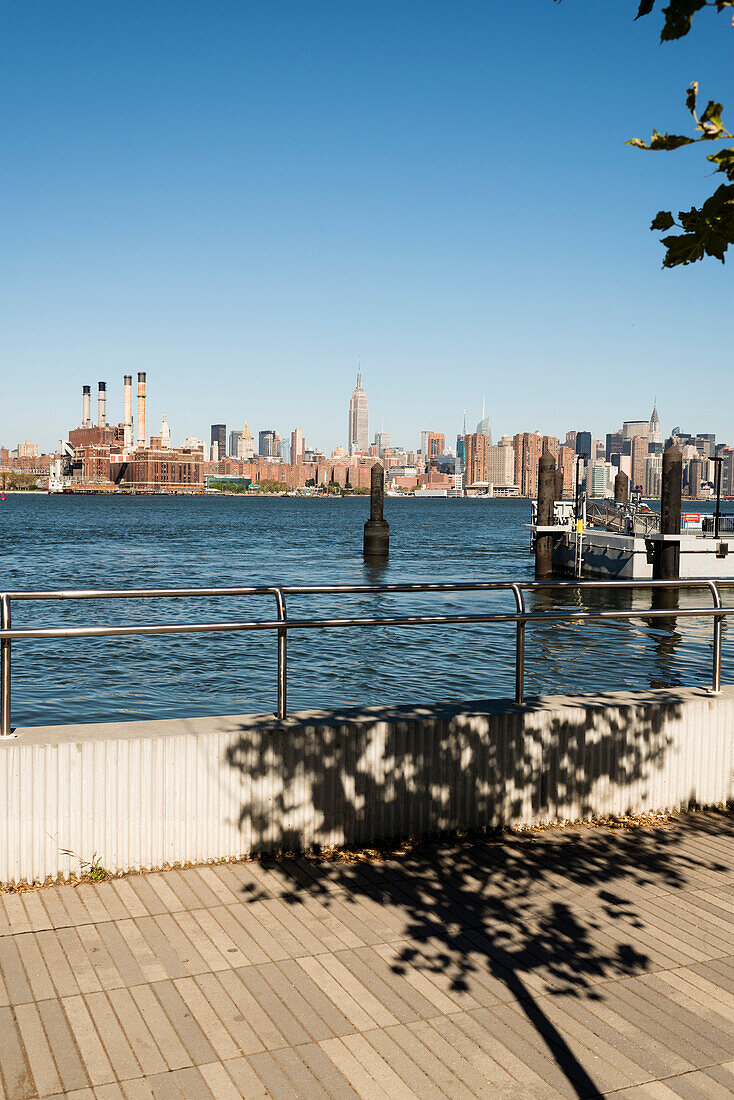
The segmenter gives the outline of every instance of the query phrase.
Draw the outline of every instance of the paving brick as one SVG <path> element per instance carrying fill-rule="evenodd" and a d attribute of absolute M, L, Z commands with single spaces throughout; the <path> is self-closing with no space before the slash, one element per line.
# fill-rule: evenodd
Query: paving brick
<path fill-rule="evenodd" d="M 42 1097 L 61 1092 L 62 1086 L 38 1011 L 36 1004 L 25 1004 L 16 1006 L 15 1016 L 38 1095 Z M 0 1056 L 0 1063 L 5 1060 L 3 1031 L 3 1052 Z"/>
<path fill-rule="evenodd" d="M 24 1048 L 17 1025 L 10 1008 L 1 1008 L 0 1013 L 0 1034 L 2 1038 L 2 1045 L 0 1049 L 0 1077 L 3 1083 L 6 1096 L 15 1100 L 25 1100 L 36 1095 L 36 1089 L 31 1071 L 26 1060 Z"/>
<path fill-rule="evenodd" d="M 15 937 L 1 937 L 0 942 L 0 971 L 10 1005 L 30 1002 L 34 999 L 15 939 Z"/>
<path fill-rule="evenodd" d="M 42 1001 L 38 1006 L 39 1012 L 64 1090 L 68 1092 L 81 1090 L 89 1085 L 89 1078 L 79 1049 L 73 1035 L 60 1000 Z"/>
<path fill-rule="evenodd" d="M 140 1066 L 143 1073 L 149 1075 L 166 1072 L 167 1066 L 150 1031 L 146 1025 L 136 1003 L 127 989 L 110 990 L 107 995 L 111 1005 Z"/>
<path fill-rule="evenodd" d="M 85 1000 L 89 1011 L 118 1081 L 138 1077 L 142 1071 L 138 1061 L 110 1002 L 106 993 L 86 994 Z"/>
<path fill-rule="evenodd" d="M 244 1057 L 224 1063 L 225 1069 L 239 1091 L 240 1096 L 249 1100 L 269 1100 L 270 1095 L 249 1062 Z"/>
<path fill-rule="evenodd" d="M 63 998 L 62 1004 L 92 1086 L 113 1082 L 115 1075 L 85 1003 L 81 996 Z"/>
<path fill-rule="evenodd" d="M 194 1065 L 214 1061 L 216 1057 L 214 1050 L 186 1004 L 172 982 L 165 981 L 157 983 L 152 987 L 156 997 L 164 1010 L 190 1057 L 191 1061 Z"/>
<path fill-rule="evenodd" d="M 182 1068 L 192 1064 L 192 1060 L 163 1009 L 153 993 L 151 986 L 140 986 L 131 988 L 130 992 L 141 1015 L 169 1069 Z"/>

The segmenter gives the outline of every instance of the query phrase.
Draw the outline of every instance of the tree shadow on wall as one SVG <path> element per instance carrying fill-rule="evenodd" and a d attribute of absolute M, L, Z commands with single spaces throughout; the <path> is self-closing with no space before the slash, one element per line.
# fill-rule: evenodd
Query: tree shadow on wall
<path fill-rule="evenodd" d="M 547 1052 L 553 1085 L 566 1096 L 591 1097 L 606 1091 L 592 1076 L 593 1054 L 582 1064 L 550 1017 L 548 995 L 603 1000 L 603 981 L 641 973 L 650 967 L 633 902 L 643 889 L 655 886 L 660 894 L 683 889 L 702 864 L 681 850 L 680 830 L 572 831 L 427 839 L 396 856 L 371 861 L 333 862 L 310 859 L 273 859 L 273 853 L 340 844 L 356 846 L 450 832 L 466 825 L 496 829 L 531 815 L 536 821 L 595 816 L 595 801 L 605 784 L 619 784 L 640 794 L 670 747 L 662 718 L 680 713 L 673 694 L 652 721 L 638 721 L 636 738 L 630 743 L 625 712 L 601 725 L 590 710 L 547 714 L 541 700 L 525 709 L 538 714 L 537 728 L 520 737 L 501 713 L 508 705 L 489 702 L 461 708 L 420 708 L 338 713 L 312 724 L 255 722 L 243 729 L 227 753 L 227 764 L 241 774 L 244 798 L 240 822 L 253 848 L 277 862 L 278 897 L 291 904 L 314 897 L 324 906 L 372 900 L 405 922 L 390 964 L 395 975 L 423 970 L 455 995 L 486 1004 L 514 1003 L 522 1014 L 517 1030 L 530 1027 Z M 254 887 L 244 890 L 248 901 L 268 896 Z M 734 833 L 733 819 L 722 814 L 720 826 Z M 493 1019 L 497 1034 L 509 1025 Z M 702 817 L 697 828 L 715 828 Z M 706 870 L 723 870 L 712 860 Z"/>

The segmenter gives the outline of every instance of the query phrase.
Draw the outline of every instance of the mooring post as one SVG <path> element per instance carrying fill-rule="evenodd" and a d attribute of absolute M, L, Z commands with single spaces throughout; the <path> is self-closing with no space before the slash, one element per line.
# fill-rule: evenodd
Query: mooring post
<path fill-rule="evenodd" d="M 563 486 L 564 482 L 563 471 L 561 468 L 557 468 L 555 474 L 555 498 L 558 502 L 563 499 Z"/>
<path fill-rule="evenodd" d="M 538 528 L 553 526 L 554 522 L 555 485 L 556 479 L 556 464 L 549 451 L 545 450 L 539 459 L 538 474 L 537 522 Z M 537 531 L 535 542 L 535 578 L 548 577 L 552 572 L 553 534 Z"/>
<path fill-rule="evenodd" d="M 615 476 L 614 485 L 614 498 L 615 502 L 624 504 L 628 502 L 629 496 L 629 477 L 624 471 L 620 470 Z"/>
<path fill-rule="evenodd" d="M 370 518 L 364 525 L 364 539 L 363 550 L 365 558 L 386 558 L 389 554 L 389 526 L 383 517 L 384 493 L 384 467 L 379 463 L 374 463 L 371 469 Z"/>
<path fill-rule="evenodd" d="M 658 556 L 659 564 L 658 574 L 660 579 L 678 579 L 680 566 L 680 544 L 677 538 L 668 539 L 664 536 L 679 536 L 681 527 L 682 467 L 682 453 L 679 447 L 674 446 L 663 453 L 661 496 L 661 536 L 660 551 Z"/>

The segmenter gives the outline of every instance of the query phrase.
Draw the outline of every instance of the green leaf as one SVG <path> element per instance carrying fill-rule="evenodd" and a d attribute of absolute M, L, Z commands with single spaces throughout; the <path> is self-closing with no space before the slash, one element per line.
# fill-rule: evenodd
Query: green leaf
<path fill-rule="evenodd" d="M 648 150 L 672 150 L 682 146 L 695 143 L 695 139 L 682 135 L 661 134 L 657 130 L 653 130 L 653 134 L 649 144 L 645 143 L 642 139 L 634 138 L 625 143 L 629 145 Z"/>
<path fill-rule="evenodd" d="M 706 159 L 717 164 L 716 171 L 725 173 L 730 180 L 734 181 L 734 148 L 729 148 L 720 151 L 716 154 L 708 156 Z"/>
<path fill-rule="evenodd" d="M 734 185 L 721 185 L 703 204 L 700 209 L 693 207 L 688 211 L 680 211 L 678 216 L 685 233 L 664 238 L 662 242 L 666 249 L 663 266 L 668 268 L 695 262 L 709 255 L 723 262 L 729 245 L 734 243 Z"/>
<path fill-rule="evenodd" d="M 693 81 L 687 89 L 686 100 L 686 108 L 695 116 L 696 105 L 698 89 L 698 81 Z"/>
<path fill-rule="evenodd" d="M 659 230 L 664 231 L 670 228 L 676 223 L 670 211 L 659 211 L 652 223 L 650 227 L 651 230 Z"/>
<path fill-rule="evenodd" d="M 669 6 L 663 9 L 665 20 L 661 35 L 661 41 L 668 41 L 675 40 L 684 36 L 690 31 L 693 15 L 707 5 L 705 0 L 671 0 Z"/>
<path fill-rule="evenodd" d="M 723 109 L 723 105 L 710 100 L 707 106 L 701 117 L 698 128 L 704 131 L 705 135 L 712 138 L 720 134 L 723 129 L 723 125 L 721 120 L 721 116 Z"/>

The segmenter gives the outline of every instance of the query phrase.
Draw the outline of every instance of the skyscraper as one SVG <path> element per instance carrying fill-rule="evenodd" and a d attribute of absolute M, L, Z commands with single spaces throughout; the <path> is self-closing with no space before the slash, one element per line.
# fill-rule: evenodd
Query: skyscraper
<path fill-rule="evenodd" d="M 211 426 L 211 432 L 210 445 L 217 443 L 217 452 L 218 460 L 223 459 L 227 453 L 226 424 L 215 424 Z"/>
<path fill-rule="evenodd" d="M 368 401 L 366 393 L 362 387 L 361 370 L 358 369 L 356 386 L 351 396 L 349 408 L 348 441 L 348 449 L 350 454 L 356 451 L 367 453 L 369 446 L 369 430 Z"/>
<path fill-rule="evenodd" d="M 291 432 L 290 455 L 290 460 L 293 465 L 302 464 L 305 448 L 305 443 L 302 429 L 295 429 Z"/>

